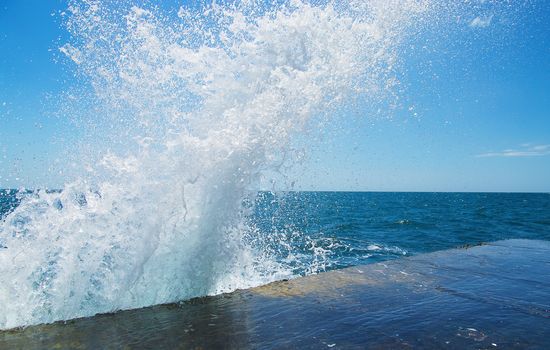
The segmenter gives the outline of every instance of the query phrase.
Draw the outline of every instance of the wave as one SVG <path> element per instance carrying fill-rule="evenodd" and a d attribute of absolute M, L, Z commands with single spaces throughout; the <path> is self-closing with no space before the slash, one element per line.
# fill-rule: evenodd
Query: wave
<path fill-rule="evenodd" d="M 246 218 L 254 199 L 253 189 L 286 166 L 300 160 L 301 155 L 291 148 L 292 140 L 345 104 L 356 99 L 375 100 L 383 97 L 397 85 L 394 73 L 400 42 L 430 10 L 431 2 L 414 0 L 332 1 L 314 4 L 295 0 L 269 6 L 253 1 L 238 5 L 205 5 L 171 10 L 156 6 L 104 1 L 71 1 L 64 20 L 72 39 L 59 50 L 73 61 L 76 79 L 73 90 L 65 94 L 63 104 L 83 131 L 81 147 L 74 154 L 83 173 L 65 185 L 61 192 L 38 191 L 28 196 L 0 224 L 0 236 L 6 248 L 0 250 L 0 328 L 5 329 L 175 301 L 249 287 L 292 276 L 294 262 L 276 261 L 270 249 L 265 249 L 257 229 Z"/>

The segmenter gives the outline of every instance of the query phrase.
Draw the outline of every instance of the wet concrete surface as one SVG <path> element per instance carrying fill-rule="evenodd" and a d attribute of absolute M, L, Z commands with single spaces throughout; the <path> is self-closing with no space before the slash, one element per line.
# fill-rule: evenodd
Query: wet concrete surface
<path fill-rule="evenodd" d="M 157 306 L 52 324 L 0 332 L 0 349 L 271 349 L 442 349 L 550 349 L 550 242 L 531 240 L 506 240 L 473 247 L 443 251 L 381 263 L 343 269 L 218 296 L 194 299 L 183 303 Z"/>

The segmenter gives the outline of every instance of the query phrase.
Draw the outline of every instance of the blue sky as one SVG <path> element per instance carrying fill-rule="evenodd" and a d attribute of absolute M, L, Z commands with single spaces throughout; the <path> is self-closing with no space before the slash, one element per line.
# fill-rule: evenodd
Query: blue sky
<path fill-rule="evenodd" d="M 398 74 L 403 87 L 398 108 L 373 117 L 369 110 L 355 109 L 355 117 L 344 108 L 338 122 L 324 131 L 323 143 L 314 145 L 308 163 L 301 169 L 296 170 L 297 188 L 315 190 L 462 191 L 550 191 L 550 26 L 550 6 L 544 1 L 517 2 L 502 10 L 480 7 L 478 13 L 473 11 L 443 30 L 434 28 L 417 40 L 415 48 L 404 51 L 403 68 Z M 66 60 L 59 55 L 58 49 L 67 39 L 58 14 L 67 6 L 63 0 L 35 1 L 0 0 L 0 187 L 59 187 L 64 178 L 56 164 L 63 164 L 64 149 L 76 132 L 65 116 L 55 114 L 55 98 L 69 86 L 74 78 Z M 417 49 L 428 42 L 429 50 Z"/>

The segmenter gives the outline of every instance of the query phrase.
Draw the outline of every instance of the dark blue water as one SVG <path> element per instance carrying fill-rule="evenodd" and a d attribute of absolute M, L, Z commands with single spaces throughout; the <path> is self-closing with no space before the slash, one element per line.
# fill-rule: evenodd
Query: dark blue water
<path fill-rule="evenodd" d="M 511 238 L 522 238 L 550 240 L 550 194 L 492 193 L 418 193 L 334 192 L 297 192 L 277 194 L 262 192 L 257 197 L 253 212 L 249 217 L 250 223 L 258 229 L 250 239 L 263 249 L 267 247 L 276 258 L 294 267 L 297 274 L 302 274 L 369 263 L 427 252 Z M 3 217 L 17 206 L 22 195 L 13 190 L 0 190 L 0 217 Z"/>
<path fill-rule="evenodd" d="M 252 220 L 264 232 L 292 237 L 294 231 L 303 233 L 287 240 L 304 253 L 305 260 L 312 257 L 312 245 L 325 251 L 326 269 L 338 268 L 381 261 L 389 259 L 461 246 L 512 238 L 522 238 L 550 240 L 550 194 L 492 193 L 429 193 L 323 192 L 300 192 L 277 196 L 262 192 Z M 304 273 L 297 267 L 297 273 Z M 274 249 L 285 250 L 280 247 Z"/>
<path fill-rule="evenodd" d="M 19 204 L 21 197 L 17 190 L 7 189 L 0 189 L 0 219 L 4 218 L 4 216 L 13 210 Z"/>

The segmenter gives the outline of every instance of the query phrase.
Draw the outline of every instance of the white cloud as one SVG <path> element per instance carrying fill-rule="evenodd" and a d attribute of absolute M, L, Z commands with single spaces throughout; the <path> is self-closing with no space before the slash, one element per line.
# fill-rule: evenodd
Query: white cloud
<path fill-rule="evenodd" d="M 491 23 L 493 18 L 493 15 L 489 15 L 491 16 L 479 16 L 475 18 L 470 22 L 469 26 L 472 28 L 484 28 L 488 27 Z"/>
<path fill-rule="evenodd" d="M 476 155 L 476 157 L 522 157 L 541 156 L 550 155 L 550 144 L 535 145 L 533 144 L 523 144 L 517 149 L 506 149 L 501 151 L 495 152 L 489 152 Z"/>

